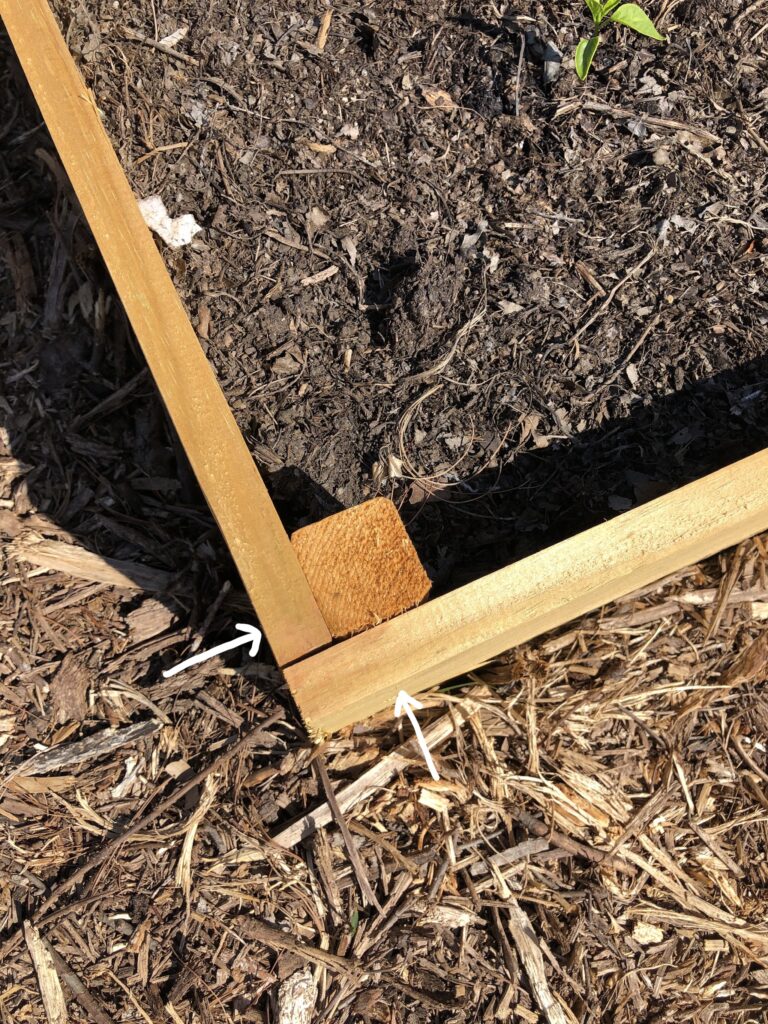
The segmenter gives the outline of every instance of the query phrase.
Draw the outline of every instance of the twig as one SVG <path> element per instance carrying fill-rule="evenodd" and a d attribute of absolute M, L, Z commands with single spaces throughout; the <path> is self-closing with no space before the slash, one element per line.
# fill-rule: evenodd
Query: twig
<path fill-rule="evenodd" d="M 727 606 L 728 599 L 742 573 L 749 545 L 745 543 L 739 546 L 733 556 L 727 572 L 721 581 L 712 615 L 705 634 L 705 639 L 709 640 L 717 633 Z"/>
<path fill-rule="evenodd" d="M 508 903 L 507 910 L 509 917 L 509 931 L 523 966 L 536 1002 L 549 1024 L 568 1024 L 564 1011 L 553 995 L 546 977 L 543 956 L 530 920 L 511 893 L 507 897 Z"/>
<path fill-rule="evenodd" d="M 612 289 L 605 300 L 595 312 L 576 332 L 570 339 L 570 344 L 574 346 L 576 358 L 580 356 L 579 340 L 592 324 L 602 316 L 622 287 L 646 265 L 655 253 L 655 247 L 651 247 L 644 257 L 633 267 L 627 273 Z"/>
<path fill-rule="evenodd" d="M 119 729 L 107 728 L 76 742 L 65 744 L 37 753 L 24 762 L 13 771 L 12 778 L 20 776 L 27 777 L 51 773 L 107 755 L 130 743 L 151 736 L 161 728 L 162 723 L 155 719 L 149 719 Z"/>
<path fill-rule="evenodd" d="M 339 828 L 360 889 L 364 899 L 381 913 L 381 905 L 372 889 L 358 851 L 338 803 L 322 757 L 322 751 L 318 751 L 315 760 L 315 765 L 323 786 L 330 809 Z"/>
<path fill-rule="evenodd" d="M 393 843 L 385 839 L 379 834 L 350 819 L 348 825 L 350 832 L 358 835 L 379 846 L 384 850 L 412 877 L 416 877 L 419 872 L 418 866 L 412 861 L 401 853 Z"/>
<path fill-rule="evenodd" d="M 669 781 L 672 767 L 671 762 L 666 765 L 664 781 L 651 796 L 647 798 L 635 812 L 626 824 L 621 834 L 612 844 L 608 857 L 616 856 L 625 843 L 634 837 L 643 829 L 659 814 L 670 799 L 669 788 Z"/>
<path fill-rule="evenodd" d="M 200 63 L 196 58 L 178 51 L 169 46 L 127 28 L 124 31 L 124 35 L 127 40 L 148 46 L 170 57 L 179 61 L 195 67 L 199 67 Z"/>
<path fill-rule="evenodd" d="M 389 753 L 338 794 L 336 800 L 343 813 L 365 800 L 369 794 L 386 785 L 399 773 L 420 757 L 417 741 L 413 738 Z M 332 821 L 333 816 L 327 802 L 302 817 L 272 837 L 272 841 L 283 848 L 290 849 Z M 432 749 L 442 743 L 454 733 L 454 724 L 461 726 L 474 710 L 473 702 L 465 700 L 455 707 L 452 715 L 446 714 L 424 730 L 424 737 L 428 747 Z"/>
<path fill-rule="evenodd" d="M 87 423 L 94 419 L 113 411 L 120 406 L 123 402 L 137 387 L 149 378 L 149 370 L 145 367 L 125 384 L 113 392 L 86 412 L 78 416 L 72 421 L 70 431 L 76 432 Z"/>
<path fill-rule="evenodd" d="M 520 33 L 520 49 L 518 59 L 515 98 L 515 116 L 519 118 L 520 110 L 520 91 L 522 68 L 526 42 L 524 33 Z"/>
<path fill-rule="evenodd" d="M 689 815 L 688 824 L 690 828 L 735 877 L 740 879 L 744 878 L 746 873 L 720 845 L 713 840 Z M 768 781 L 768 775 L 765 780 Z"/>
<path fill-rule="evenodd" d="M 762 148 L 764 152 L 768 154 L 768 145 L 751 125 L 740 97 L 737 92 L 736 98 L 739 109 L 745 130 L 750 137 Z"/>
<path fill-rule="evenodd" d="M 189 647 L 189 654 L 195 654 L 199 649 L 202 644 L 203 640 L 208 633 L 215 617 L 222 603 L 231 590 L 231 583 L 225 580 L 217 596 L 211 603 L 206 615 Z"/>
<path fill-rule="evenodd" d="M 322 16 L 315 44 L 318 52 L 322 53 L 326 45 L 330 29 L 331 22 L 333 14 L 333 8 L 329 7 L 324 12 Z"/>
<path fill-rule="evenodd" d="M 122 989 L 146 1024 L 155 1024 L 151 1017 L 147 1014 L 141 1006 L 133 993 L 117 975 L 112 971 L 108 969 L 107 972 L 108 976 Z"/>
<path fill-rule="evenodd" d="M 756 0 L 736 16 L 732 24 L 732 28 L 737 28 L 743 20 L 745 20 L 749 17 L 767 1 L 765 0 Z"/>
<path fill-rule="evenodd" d="M 729 737 L 729 741 L 733 746 L 742 760 L 766 783 L 768 783 L 768 775 L 755 761 L 749 752 L 745 750 L 738 737 L 731 733 Z"/>
<path fill-rule="evenodd" d="M 643 331 L 637 341 L 632 347 L 622 362 L 622 365 L 601 384 L 600 388 L 603 390 L 612 384 L 628 366 L 634 356 L 639 350 L 647 339 L 650 334 L 656 327 L 661 317 L 661 313 L 657 313 L 652 319 Z"/>
<path fill-rule="evenodd" d="M 615 857 L 608 851 L 601 850 L 574 839 L 561 832 L 550 828 L 544 821 L 521 809 L 516 809 L 513 816 L 530 832 L 535 836 L 548 839 L 550 844 L 574 856 L 579 856 L 593 863 L 600 864 L 621 863 L 622 857 Z"/>
<path fill-rule="evenodd" d="M 185 828 L 185 834 L 175 873 L 176 884 L 183 890 L 186 900 L 189 901 L 191 886 L 191 862 L 195 839 L 200 824 L 214 801 L 217 791 L 217 783 L 216 778 L 211 772 L 205 780 L 201 796 L 198 804 L 188 821 Z"/>
<path fill-rule="evenodd" d="M 60 978 L 69 989 L 74 997 L 94 1024 L 114 1024 L 114 1020 L 106 1013 L 100 1000 L 96 999 L 83 983 L 80 978 L 46 938 L 42 936 L 42 942 L 49 951 Z"/>
<path fill-rule="evenodd" d="M 607 104 L 580 98 L 576 98 L 569 100 L 565 100 L 557 109 L 554 115 L 555 119 L 576 110 L 581 109 L 596 113 L 604 113 L 620 119 L 637 119 L 653 127 L 664 128 L 674 131 L 685 131 L 698 136 L 715 145 L 721 144 L 722 140 L 717 136 L 705 129 L 695 125 L 673 119 L 664 118 L 642 112 L 627 110 Z"/>
<path fill-rule="evenodd" d="M 462 341 L 464 341 L 472 331 L 483 319 L 488 309 L 484 298 L 478 305 L 470 319 L 457 330 L 453 343 L 449 351 L 436 362 L 432 367 L 410 376 L 399 383 L 408 384 L 422 380 L 426 380 L 441 373 L 449 365 Z"/>

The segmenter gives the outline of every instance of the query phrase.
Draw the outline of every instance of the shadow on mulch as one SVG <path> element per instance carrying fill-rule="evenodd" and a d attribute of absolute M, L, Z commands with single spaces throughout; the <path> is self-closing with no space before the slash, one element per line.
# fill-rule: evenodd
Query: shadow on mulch
<path fill-rule="evenodd" d="M 440 592 L 451 589 L 597 524 L 768 446 L 768 358 L 761 358 L 696 383 L 653 403 L 638 403 L 623 420 L 607 422 L 603 428 L 559 440 L 545 448 L 520 454 L 500 471 L 488 471 L 465 484 L 438 492 L 417 508 L 405 507 L 402 512 Z M 24 479 L 29 508 L 39 508 L 88 547 L 93 544 L 92 523 L 79 532 L 80 514 L 101 483 L 98 471 L 84 466 L 83 455 L 110 456 L 107 450 L 100 452 L 101 417 L 96 417 L 81 428 L 82 411 L 110 394 L 64 331 L 57 335 L 41 334 L 36 399 L 44 431 L 53 441 L 49 454 L 62 478 L 71 482 L 73 491 L 51 495 L 49 468 L 28 440 L 23 424 L 3 407 L 0 422 L 7 430 L 12 456 L 33 469 Z M 124 521 L 124 533 L 145 528 L 148 490 L 173 495 L 166 510 L 172 514 L 179 501 L 209 520 L 202 497 L 160 405 L 146 380 L 135 396 L 124 401 L 135 405 L 137 433 L 130 448 L 146 474 L 125 474 L 125 466 L 113 465 L 118 477 L 110 485 L 111 516 Z M 338 502 L 298 467 L 288 467 L 266 475 L 278 509 L 286 523 L 319 519 L 341 509 Z M 439 569 L 428 559 L 436 550 L 443 554 Z M 149 531 L 146 537 L 146 554 L 156 553 Z M 139 369 L 138 359 L 132 370 L 126 365 L 126 380 Z"/>

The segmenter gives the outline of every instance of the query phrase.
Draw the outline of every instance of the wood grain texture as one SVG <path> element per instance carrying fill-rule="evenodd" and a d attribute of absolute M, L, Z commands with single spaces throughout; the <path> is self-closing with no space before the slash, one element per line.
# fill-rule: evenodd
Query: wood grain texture
<path fill-rule="evenodd" d="M 38 980 L 42 1000 L 48 1024 L 68 1024 L 69 1019 L 64 994 L 51 951 L 37 928 L 29 921 L 24 921 L 23 928 L 27 945 Z"/>
<path fill-rule="evenodd" d="M 473 669 L 511 647 L 588 612 L 768 528 L 768 454 L 768 449 L 408 612 L 369 631 L 312 656 L 286 670 L 286 678 L 311 732 L 317 736 L 333 732 L 392 705 L 400 688 L 413 694 Z"/>
<path fill-rule="evenodd" d="M 421 602 L 428 594 L 431 584 L 394 503 L 386 498 L 378 497 L 337 513 L 297 531 L 290 538 L 301 566 L 327 625 L 333 637 L 346 637 L 390 619 Z"/>
<path fill-rule="evenodd" d="M 102 125 L 94 100 L 79 74 L 46 0 L 0 0 L 0 13 L 24 71 L 183 446 L 203 492 L 225 538 L 261 624 L 280 665 L 329 643 L 330 637 L 285 532 L 166 269 L 165 264 L 143 220 L 135 198 Z"/>

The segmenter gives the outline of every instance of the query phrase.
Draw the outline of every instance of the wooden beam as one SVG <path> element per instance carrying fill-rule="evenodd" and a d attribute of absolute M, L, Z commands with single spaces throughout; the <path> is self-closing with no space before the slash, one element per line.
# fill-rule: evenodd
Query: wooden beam
<path fill-rule="evenodd" d="M 93 98 L 79 74 L 46 0 L 0 0 L 0 13 L 28 81 L 145 356 L 160 393 L 203 492 L 223 534 L 278 662 L 284 665 L 330 642 L 330 635 L 264 485 L 169 276 L 162 257 L 143 220 L 135 198 L 106 133 Z"/>
<path fill-rule="evenodd" d="M 430 602 L 289 667 L 284 674 L 312 735 L 325 735 L 392 706 L 400 688 L 413 694 L 474 669 L 506 650 L 768 528 L 768 449 Z"/>

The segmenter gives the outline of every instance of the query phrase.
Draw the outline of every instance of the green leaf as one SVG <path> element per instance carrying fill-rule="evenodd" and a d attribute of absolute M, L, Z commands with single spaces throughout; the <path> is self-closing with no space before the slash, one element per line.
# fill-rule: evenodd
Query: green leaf
<path fill-rule="evenodd" d="M 349 924 L 350 930 L 350 936 L 354 937 L 358 927 L 359 921 L 359 912 L 356 908 L 351 915 Z"/>
<path fill-rule="evenodd" d="M 664 37 L 660 34 L 649 17 L 645 13 L 640 6 L 634 3 L 626 3 L 621 6 L 611 15 L 610 20 L 630 28 L 643 35 L 662 41 Z"/>
<path fill-rule="evenodd" d="M 589 40 L 581 39 L 576 47 L 575 56 L 575 62 L 577 75 L 582 81 L 585 80 L 588 74 L 596 51 L 600 41 L 599 35 L 595 34 Z"/>
<path fill-rule="evenodd" d="M 586 4 L 589 9 L 593 21 L 596 25 L 599 24 L 603 10 L 600 0 L 585 0 Z M 619 0 L 615 1 L 619 3 Z"/>
<path fill-rule="evenodd" d="M 622 0 L 607 0 L 602 6 L 602 15 L 605 16 L 611 12 Z"/>

